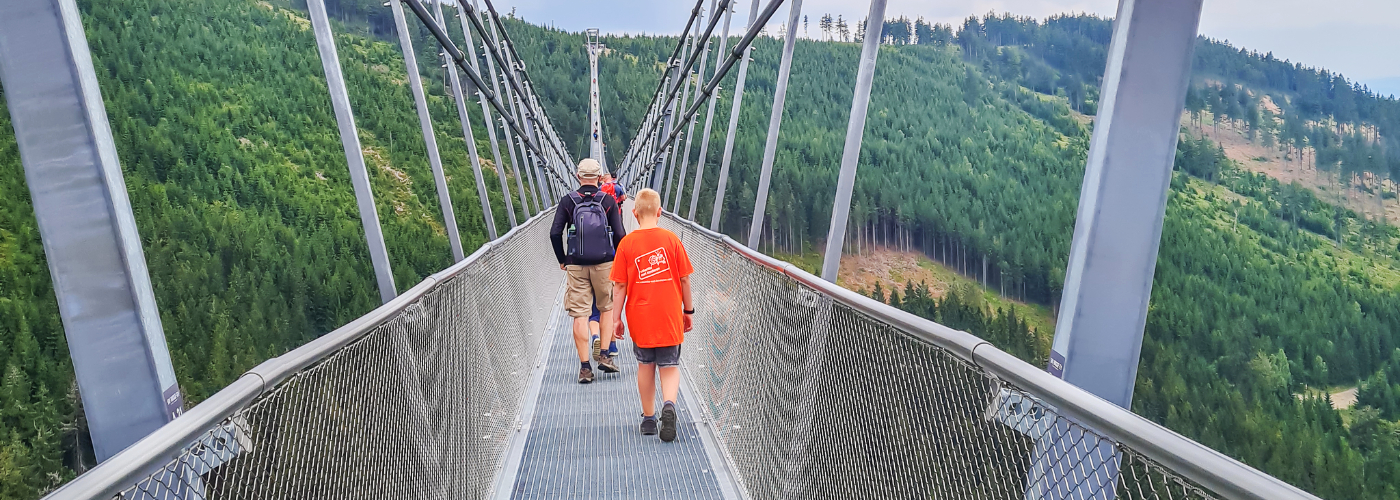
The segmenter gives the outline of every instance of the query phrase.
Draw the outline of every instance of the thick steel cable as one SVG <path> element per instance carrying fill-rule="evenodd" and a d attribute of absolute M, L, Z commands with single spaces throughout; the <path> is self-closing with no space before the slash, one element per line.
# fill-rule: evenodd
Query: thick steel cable
<path fill-rule="evenodd" d="M 716 106 L 720 99 L 718 95 L 709 100 L 705 124 L 701 137 L 701 144 L 694 182 L 691 192 L 691 201 L 686 218 L 694 221 L 698 209 L 699 195 L 707 159 L 708 148 L 711 141 L 712 128 L 715 110 Z M 734 8 L 725 9 L 725 18 L 721 35 L 718 40 L 720 45 L 717 53 L 723 53 L 726 49 L 729 33 L 731 20 Z M 715 66 L 716 73 L 718 71 L 722 60 L 717 56 Z"/>
<path fill-rule="evenodd" d="M 709 82 L 702 93 L 704 98 L 696 101 L 682 116 L 683 120 L 690 118 L 699 111 L 701 105 L 712 96 L 719 83 L 736 62 L 745 56 L 745 52 L 762 30 L 763 27 L 785 0 L 772 0 L 758 15 L 744 36 L 731 52 L 720 70 Z M 678 137 L 678 129 L 667 135 L 666 138 L 657 144 L 658 149 L 667 147 Z M 654 130 L 656 121 L 652 121 L 653 125 L 648 127 L 648 130 Z"/>
<path fill-rule="evenodd" d="M 492 104 L 498 112 L 504 114 L 508 109 L 497 94 L 486 89 L 484 80 L 479 73 L 466 64 L 464 54 L 455 44 L 427 10 L 420 0 L 400 0 L 407 4 L 423 24 L 428 27 L 439 43 L 448 53 L 452 58 L 454 62 L 473 82 L 481 92 L 485 93 Z M 463 1 L 459 5 L 467 9 L 473 24 L 477 26 L 479 33 L 486 33 L 481 27 L 479 22 L 471 11 L 471 7 Z M 510 128 L 514 129 L 519 134 L 523 134 L 524 130 L 519 123 L 509 117 L 503 116 Z M 527 146 L 537 151 L 543 150 L 538 146 L 526 136 Z M 555 178 L 560 182 L 564 182 L 562 178 Z"/>

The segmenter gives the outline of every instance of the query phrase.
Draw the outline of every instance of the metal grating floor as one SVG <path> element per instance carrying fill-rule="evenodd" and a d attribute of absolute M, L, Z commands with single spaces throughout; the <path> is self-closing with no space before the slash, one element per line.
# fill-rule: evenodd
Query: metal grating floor
<path fill-rule="evenodd" d="M 679 404 L 678 438 L 672 443 L 662 443 L 657 436 L 643 436 L 638 431 L 641 409 L 636 386 L 636 362 L 632 352 L 630 338 L 620 343 L 619 374 L 604 374 L 595 367 L 595 382 L 587 385 L 577 384 L 578 360 L 571 334 L 571 319 L 563 316 L 557 323 L 530 429 L 511 494 L 512 499 L 725 499 L 714 466 L 704 447 L 701 436 L 683 395 Z"/>

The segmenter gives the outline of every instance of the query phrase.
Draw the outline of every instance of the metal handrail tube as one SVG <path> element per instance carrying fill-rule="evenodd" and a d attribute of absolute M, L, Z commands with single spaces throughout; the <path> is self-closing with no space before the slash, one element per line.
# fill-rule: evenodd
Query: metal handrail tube
<path fill-rule="evenodd" d="M 674 222 L 720 242 L 754 262 L 773 269 L 853 310 L 894 327 L 916 339 L 939 347 L 1055 407 L 1059 413 L 1213 491 L 1233 499 L 1256 500 L 1321 500 L 1308 493 L 1070 384 L 1004 351 L 970 333 L 950 328 L 870 298 L 822 279 L 791 264 L 758 252 L 730 238 L 667 211 L 664 215 Z"/>
<path fill-rule="evenodd" d="M 232 383 L 169 423 L 56 490 L 45 498 L 53 500 L 113 498 L 152 472 L 150 467 L 158 467 L 178 458 L 184 450 L 202 436 L 290 377 L 319 363 L 362 338 L 396 316 L 434 290 L 438 285 L 462 273 L 479 261 L 493 249 L 516 237 L 533 224 L 554 216 L 551 209 L 537 214 L 498 239 L 486 243 L 460 262 L 428 277 L 418 284 L 368 313 L 283 355 L 269 359 L 247 371 Z"/>
<path fill-rule="evenodd" d="M 759 15 L 756 22 L 752 23 L 742 39 L 736 45 L 725 62 L 704 88 L 703 97 L 696 100 L 694 104 L 681 116 L 681 120 L 688 120 L 699 111 L 702 104 L 713 96 L 714 91 L 732 66 L 743 58 L 747 50 L 762 29 L 773 15 L 784 0 L 772 0 Z M 666 139 L 659 144 L 659 149 L 663 149 L 670 145 L 679 134 L 674 130 Z"/>

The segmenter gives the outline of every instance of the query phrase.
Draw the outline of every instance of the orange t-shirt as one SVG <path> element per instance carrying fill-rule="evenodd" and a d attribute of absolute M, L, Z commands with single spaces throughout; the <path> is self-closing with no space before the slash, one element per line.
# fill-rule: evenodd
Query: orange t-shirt
<path fill-rule="evenodd" d="M 624 309 L 627 324 L 637 347 L 649 348 L 679 345 L 683 342 L 683 308 L 680 279 L 693 273 L 692 265 L 680 240 L 674 233 L 662 228 L 638 229 L 628 233 L 619 244 L 610 276 L 612 281 L 627 284 L 627 291 Z"/>

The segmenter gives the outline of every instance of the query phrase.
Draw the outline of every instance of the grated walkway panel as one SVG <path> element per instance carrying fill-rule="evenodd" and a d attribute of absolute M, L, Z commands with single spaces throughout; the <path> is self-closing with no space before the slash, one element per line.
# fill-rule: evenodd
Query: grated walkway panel
<path fill-rule="evenodd" d="M 636 384 L 637 363 L 631 351 L 630 338 L 620 343 L 619 374 L 604 374 L 595 368 L 595 382 L 585 385 L 577 383 L 578 362 L 571 332 L 571 318 L 563 317 L 557 323 L 531 425 L 512 492 L 512 499 L 724 499 L 714 465 L 706 454 L 699 429 L 683 395 L 678 402 L 678 433 L 676 441 L 664 444 L 657 436 L 643 436 L 638 432 L 641 410 Z"/>

